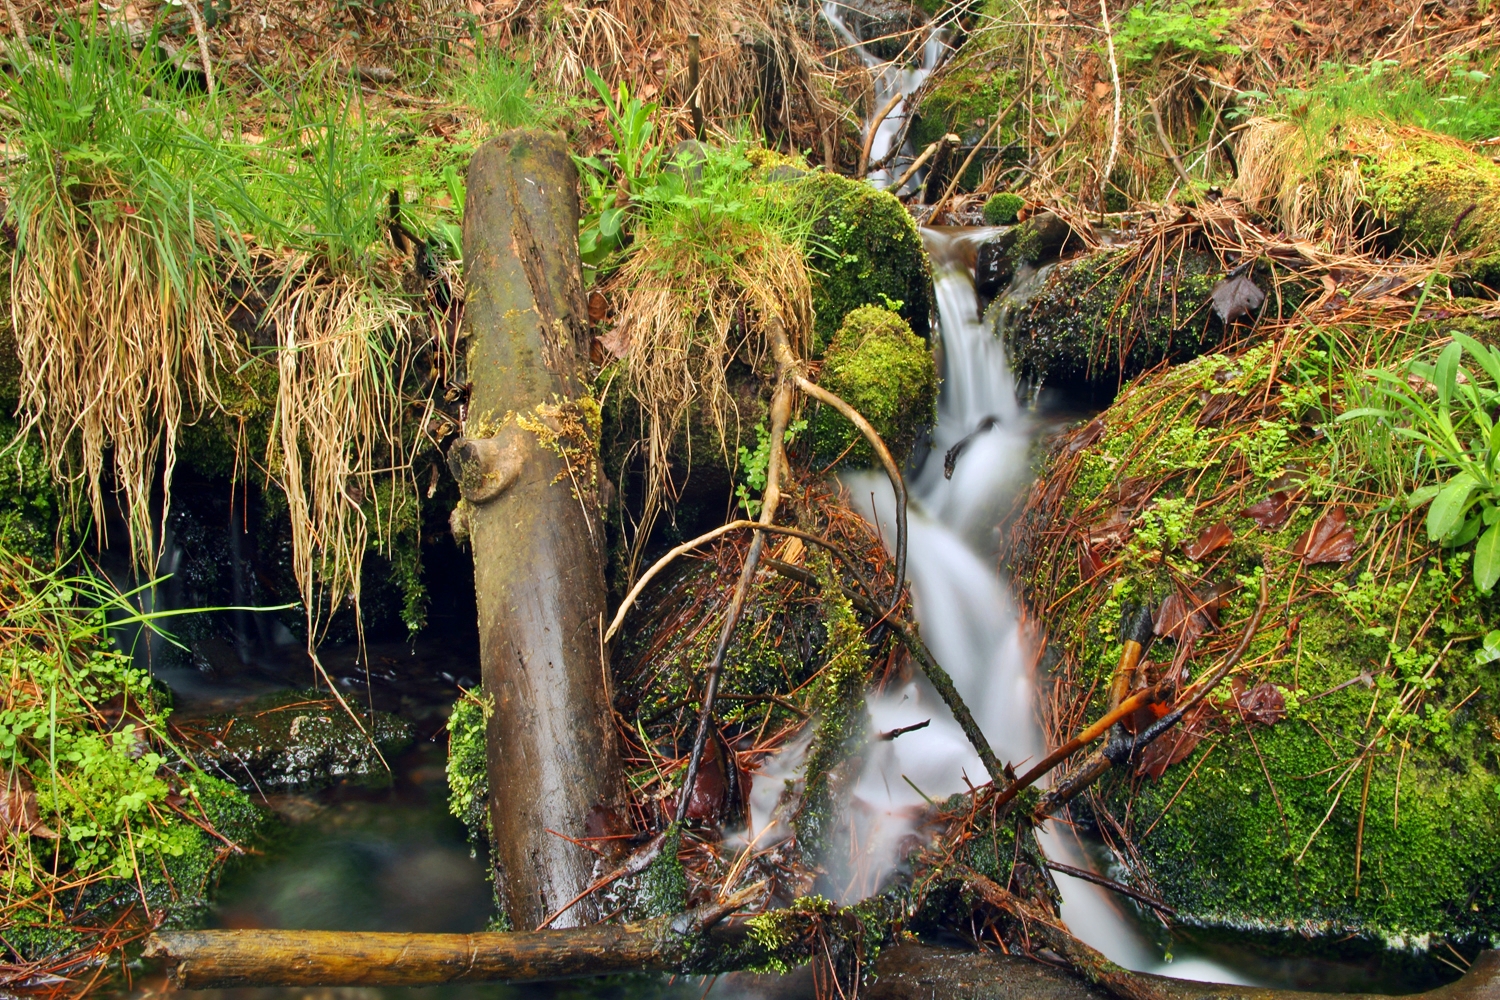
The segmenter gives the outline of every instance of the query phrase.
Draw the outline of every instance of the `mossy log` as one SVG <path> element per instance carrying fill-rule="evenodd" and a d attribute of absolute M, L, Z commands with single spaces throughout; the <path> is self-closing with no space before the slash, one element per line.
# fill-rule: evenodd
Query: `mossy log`
<path fill-rule="evenodd" d="M 633 971 L 665 971 L 706 964 L 692 957 L 710 949 L 742 952 L 751 931 L 746 923 L 720 924 L 695 934 L 672 933 L 668 928 L 677 916 L 637 925 L 614 925 L 562 931 L 457 935 L 265 930 L 159 932 L 149 940 L 145 955 L 167 962 L 178 989 L 205 989 L 244 986 L 417 986 L 456 982 L 543 981 Z M 909 941 L 881 952 L 865 994 L 871 1000 L 926 1000 L 958 996 L 981 1000 L 1096 1000 L 1103 991 L 1064 969 L 1018 956 L 926 946 Z M 1138 973 L 1123 973 L 1168 1000 L 1313 1000 L 1326 994 L 1191 981 Z M 1461 979 L 1407 1000 L 1497 1000 L 1500 996 L 1500 951 L 1481 952 Z M 814 997 L 813 976 L 778 972 L 731 979 L 751 996 L 795 1000 Z M 1380 1000 L 1380 994 L 1342 994 L 1344 1000 Z"/>
<path fill-rule="evenodd" d="M 470 161 L 464 226 L 466 365 L 472 390 L 463 439 L 451 448 L 448 461 L 460 483 L 474 557 L 484 691 L 496 707 L 487 724 L 489 810 L 498 897 L 513 926 L 531 928 L 590 883 L 594 855 L 566 838 L 611 833 L 625 809 L 622 773 L 600 662 L 600 623 L 605 610 L 604 537 L 597 515 L 597 420 L 578 378 L 585 354 L 586 314 L 577 253 L 577 175 L 561 134 L 517 130 L 482 147 Z M 587 900 L 564 915 L 564 924 L 598 918 Z"/>

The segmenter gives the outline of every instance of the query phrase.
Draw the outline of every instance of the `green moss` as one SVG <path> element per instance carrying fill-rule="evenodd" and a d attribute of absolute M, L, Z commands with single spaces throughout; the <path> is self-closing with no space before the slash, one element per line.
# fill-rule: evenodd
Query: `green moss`
<path fill-rule="evenodd" d="M 983 137 L 994 116 L 1009 102 L 1019 84 L 1016 71 L 1009 68 L 995 68 L 994 47 L 1002 42 L 1002 33 L 991 29 L 980 31 L 966 43 L 958 59 L 950 65 L 920 101 L 910 136 L 914 148 L 921 149 L 951 132 L 959 135 L 964 146 L 970 146 Z M 1013 138 L 1007 125 L 1001 129 L 999 138 L 991 134 L 986 145 L 1003 144 Z"/>
<path fill-rule="evenodd" d="M 793 195 L 801 209 L 815 219 L 807 250 L 808 263 L 813 269 L 813 303 L 816 315 L 813 357 L 818 357 L 850 311 L 862 305 L 900 303 L 895 307 L 918 335 L 926 337 L 930 331 L 931 295 L 931 271 L 918 229 L 903 205 L 890 194 L 832 173 L 819 171 L 795 182 Z"/>
<path fill-rule="evenodd" d="M 688 888 L 685 870 L 680 859 L 682 835 L 680 827 L 674 824 L 667 831 L 659 853 L 641 875 L 636 896 L 637 917 L 647 918 L 678 913 L 686 909 Z"/>
<path fill-rule="evenodd" d="M 1070 457 L 1057 505 L 1030 527 L 1062 526 L 1062 546 L 1022 550 L 1016 566 L 1029 602 L 1048 605 L 1053 659 L 1064 664 L 1077 697 L 1093 688 L 1087 716 L 1097 718 L 1119 650 L 1117 625 L 1132 602 L 1158 603 L 1176 588 L 1233 587 L 1218 615 L 1224 632 L 1202 640 L 1228 649 L 1251 614 L 1262 575 L 1268 583 L 1270 612 L 1250 644 L 1238 682 L 1275 685 L 1286 699 L 1286 717 L 1270 726 L 1242 719 L 1222 689 L 1201 744 L 1159 780 L 1116 772 L 1099 786 L 1099 804 L 1128 829 L 1152 879 L 1188 923 L 1362 936 L 1393 944 L 1420 945 L 1432 934 L 1484 940 L 1500 934 L 1500 673 L 1474 659 L 1480 636 L 1500 622 L 1500 602 L 1479 596 L 1467 581 L 1468 555 L 1420 549 L 1420 514 L 1409 514 L 1391 485 L 1391 469 L 1411 468 L 1411 455 L 1397 439 L 1393 463 L 1353 425 L 1332 423 L 1332 415 L 1357 403 L 1343 396 L 1340 355 L 1295 341 L 1278 356 L 1265 344 L 1234 358 L 1214 354 L 1148 378 L 1125 392 L 1103 417 L 1103 434 Z M 1307 566 L 1293 552 L 1294 543 L 1335 504 L 1347 511 L 1356 542 L 1351 564 Z M 1084 581 L 1078 554 L 1084 535 L 1110 517 L 1125 483 L 1147 483 L 1148 495 L 1131 508 L 1124 543 L 1100 553 L 1108 568 Z M 1289 482 L 1301 495 L 1295 514 L 1275 532 L 1262 531 L 1238 512 Z M 1181 544 L 1222 519 L 1233 527 L 1231 543 L 1198 563 L 1187 558 Z M 1160 639 L 1151 653 L 1153 680 L 1175 653 L 1172 642 Z M 1385 546 L 1400 536 L 1414 541 L 1410 559 L 1393 558 Z M 1355 329 L 1338 335 L 1383 342 L 1388 332 Z M 1190 663 L 1195 674 L 1212 658 L 1201 650 Z M 1405 536 L 1387 534 L 1405 516 Z"/>
<path fill-rule="evenodd" d="M 1015 223 L 1019 210 L 1026 204 L 1022 197 L 1012 192 L 1000 192 L 989 197 L 983 206 L 982 214 L 985 224 L 992 226 L 1007 225 Z"/>
<path fill-rule="evenodd" d="M 825 353 L 819 380 L 820 384 L 846 401 L 870 422 L 900 464 L 904 462 L 917 438 L 935 421 L 938 381 L 931 351 L 898 314 L 877 306 L 863 306 L 849 312 Z M 819 409 L 813 427 L 815 451 L 824 464 L 842 459 L 850 465 L 867 466 L 877 462 L 874 452 L 856 427 L 830 406 Z"/>
<path fill-rule="evenodd" d="M 1445 249 L 1475 253 L 1475 259 L 1465 267 L 1477 281 L 1490 282 L 1500 274 L 1500 166 L 1465 143 L 1432 133 L 1411 129 L 1366 128 L 1351 128 L 1367 200 L 1382 220 L 1400 232 L 1403 242 L 1430 254 Z"/>
<path fill-rule="evenodd" d="M 865 733 L 863 690 L 869 662 L 869 647 L 849 600 L 839 588 L 828 555 L 818 550 L 808 556 L 822 583 L 822 594 L 828 625 L 828 657 L 815 698 L 818 728 L 808 751 L 804 767 L 805 784 L 803 796 L 793 820 L 798 845 L 805 858 L 818 859 L 829 846 L 839 805 L 836 773 Z"/>
<path fill-rule="evenodd" d="M 73 520 L 74 510 L 63 491 L 54 484 L 44 450 L 33 433 L 18 437 L 19 427 L 14 421 L 0 416 L 0 549 L 25 556 L 41 566 L 57 565 L 60 553 L 71 549 L 81 534 L 80 526 Z"/>
<path fill-rule="evenodd" d="M 472 843 L 488 838 L 486 801 L 488 794 L 487 758 L 485 736 L 487 719 L 494 713 L 493 697 L 482 697 L 471 692 L 464 692 L 462 697 L 454 704 L 446 726 L 450 738 L 445 770 L 449 789 L 449 812 L 464 823 Z"/>

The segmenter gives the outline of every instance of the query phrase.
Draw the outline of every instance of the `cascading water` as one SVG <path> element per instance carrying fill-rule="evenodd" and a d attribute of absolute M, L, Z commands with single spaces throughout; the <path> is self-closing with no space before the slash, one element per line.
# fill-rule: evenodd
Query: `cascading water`
<path fill-rule="evenodd" d="M 907 114 L 906 99 L 917 90 L 936 68 L 948 47 L 940 31 L 929 31 L 921 46 L 919 63 L 914 69 L 901 60 L 885 61 L 870 51 L 846 25 L 839 0 L 824 0 L 821 10 L 825 18 L 871 73 L 874 91 L 870 117 L 874 116 L 899 94 L 902 98 L 879 123 L 875 123 L 875 134 L 871 141 L 870 162 L 879 162 L 890 152 Z M 878 188 L 886 188 L 899 176 L 893 164 L 869 173 L 867 180 Z M 867 119 L 864 130 L 867 135 L 872 123 Z"/>
<path fill-rule="evenodd" d="M 957 261 L 960 242 L 985 238 L 987 230 L 952 233 L 923 230 L 936 274 L 942 382 L 937 421 L 927 459 L 909 482 L 909 577 L 916 613 L 925 640 L 949 674 L 1000 758 L 1018 765 L 1041 756 L 1046 746 L 1038 719 L 1032 653 L 1017 608 L 997 572 L 998 522 L 1029 475 L 1028 454 L 1034 417 L 1018 405 L 1000 334 L 979 319 L 971 275 Z M 895 866 L 899 846 L 913 833 L 927 803 L 988 780 L 978 757 L 936 692 L 920 675 L 901 688 L 870 699 L 871 736 L 930 720 L 927 726 L 888 741 L 870 741 L 851 797 L 849 850 L 826 861 L 840 902 L 852 902 L 874 892 Z M 1122 966 L 1221 983 L 1245 983 L 1244 978 L 1212 962 L 1190 957 L 1166 963 L 1133 917 L 1100 887 L 1059 873 L 1063 918 L 1074 933 Z M 805 738 L 764 764 L 754 785 L 750 834 L 761 848 L 790 834 L 776 812 L 786 808 L 785 781 L 799 777 Z M 894 538 L 894 499 L 885 477 L 859 472 L 843 477 L 852 498 L 887 540 Z M 1054 824 L 1039 831 L 1040 846 L 1052 860 L 1090 869 L 1105 867 L 1072 831 Z M 982 425 L 989 428 L 967 442 L 950 479 L 944 477 L 944 453 Z M 1023 297 L 1035 275 L 1022 275 L 1009 294 Z"/>

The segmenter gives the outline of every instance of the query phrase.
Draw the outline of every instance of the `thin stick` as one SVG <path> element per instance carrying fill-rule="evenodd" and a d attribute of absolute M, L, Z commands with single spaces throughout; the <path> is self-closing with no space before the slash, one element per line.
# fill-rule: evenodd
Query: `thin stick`
<path fill-rule="evenodd" d="M 1178 156 L 1166 133 L 1156 100 L 1152 99 L 1149 104 L 1157 135 L 1165 153 L 1178 176 L 1185 186 L 1191 187 L 1191 179 Z"/>
<path fill-rule="evenodd" d="M 897 530 L 894 573 L 894 592 L 889 607 L 893 611 L 899 603 L 905 585 L 907 550 L 907 493 L 903 477 L 889 450 L 871 424 L 854 408 L 835 394 L 811 381 L 799 373 L 794 373 L 793 380 L 797 386 L 810 396 L 834 408 L 859 429 L 879 458 L 891 484 L 895 495 Z"/>
<path fill-rule="evenodd" d="M 980 150 L 1003 121 L 1028 93 L 1042 75 L 1039 71 L 1017 94 L 1010 104 L 996 116 L 987 130 L 974 146 L 959 168 L 954 174 L 935 206 L 929 218 L 935 222 L 964 174 Z"/>
<path fill-rule="evenodd" d="M 679 825 L 685 822 L 712 717 L 719 679 L 729 643 L 743 611 L 743 606 L 756 572 L 764 545 L 765 532 L 756 530 L 729 605 L 714 654 L 706 671 L 703 705 L 676 810 L 675 823 Z M 781 498 L 780 483 L 785 456 L 783 444 L 792 409 L 792 387 L 784 377 L 777 386 L 771 404 L 770 454 L 759 520 L 759 525 L 771 525 Z"/>
<path fill-rule="evenodd" d="M 1121 130 L 1122 98 L 1119 72 L 1108 8 L 1105 0 L 1099 0 L 1103 30 L 1105 37 L 1114 97 L 1113 104 L 1111 140 L 1100 188 L 1100 209 L 1103 209 L 1105 192 L 1117 157 Z"/>
<path fill-rule="evenodd" d="M 959 140 L 956 135 L 949 133 L 931 144 L 909 165 L 907 169 L 889 189 L 893 193 L 897 193 L 911 178 L 937 151 L 940 147 L 951 142 L 955 143 Z"/>
<path fill-rule="evenodd" d="M 35 54 L 30 44 L 26 29 L 12 0 L 5 0 L 5 5 L 11 26 L 22 49 L 25 53 L 29 61 L 35 61 Z"/>
<path fill-rule="evenodd" d="M 197 0 L 183 0 L 183 4 L 190 16 L 194 30 L 204 71 L 207 90 L 210 97 L 214 97 L 216 93 L 216 83 L 210 55 L 206 26 L 197 6 Z"/>
<path fill-rule="evenodd" d="M 868 125 L 855 176 L 860 178 L 864 177 L 869 164 L 869 157 L 872 147 L 874 138 L 881 124 L 905 95 L 898 91 L 877 113 Z"/>

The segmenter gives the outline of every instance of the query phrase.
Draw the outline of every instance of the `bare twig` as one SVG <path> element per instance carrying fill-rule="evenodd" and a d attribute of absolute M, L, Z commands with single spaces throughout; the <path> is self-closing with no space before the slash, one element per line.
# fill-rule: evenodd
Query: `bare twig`
<path fill-rule="evenodd" d="M 855 176 L 863 178 L 869 165 L 869 157 L 875 136 L 881 124 L 905 95 L 898 91 L 876 114 L 868 125 Z"/>
<path fill-rule="evenodd" d="M 1105 0 L 1099 0 L 1103 30 L 1105 37 L 1113 91 L 1113 100 L 1111 140 L 1104 170 L 1100 185 L 1100 206 L 1102 211 L 1104 201 L 1104 196 L 1117 156 L 1121 132 L 1122 96 L 1119 71 L 1108 9 Z"/>
<path fill-rule="evenodd" d="M 198 8 L 197 0 L 181 0 L 191 19 L 204 71 L 207 91 L 211 98 L 216 95 L 216 83 L 209 48 L 206 26 Z"/>

